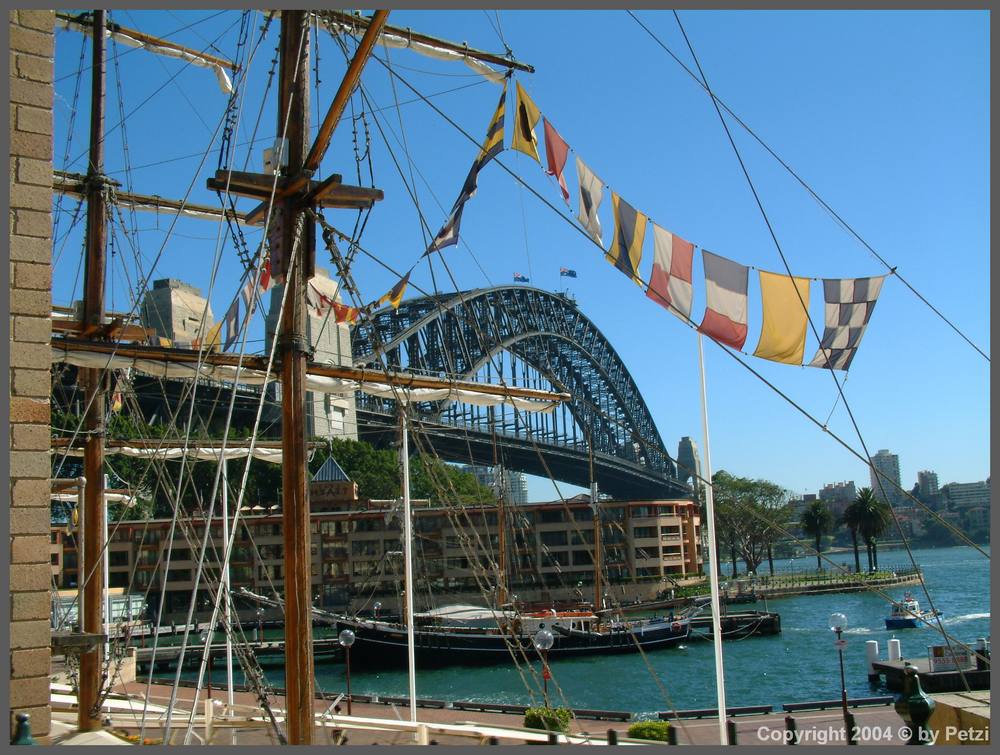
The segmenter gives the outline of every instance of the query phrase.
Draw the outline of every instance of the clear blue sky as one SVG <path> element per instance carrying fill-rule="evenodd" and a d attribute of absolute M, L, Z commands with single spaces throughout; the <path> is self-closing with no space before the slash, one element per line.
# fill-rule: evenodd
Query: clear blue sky
<path fill-rule="evenodd" d="M 970 11 L 804 12 L 683 11 L 681 17 L 713 89 L 898 270 L 989 354 L 988 14 Z M 515 55 L 538 70 L 518 78 L 569 144 L 605 182 L 655 222 L 714 252 L 764 270 L 784 270 L 708 97 L 626 13 L 617 11 L 555 12 L 501 11 L 499 28 Z M 444 252 L 463 289 L 508 282 L 519 271 L 541 288 L 562 289 L 561 265 L 579 271 L 569 286 L 580 307 L 610 339 L 643 393 L 670 452 L 684 434 L 702 441 L 695 335 L 606 263 L 597 249 L 494 164 L 481 173 L 478 193 L 465 209 L 462 244 Z M 989 365 L 899 282 L 889 278 L 844 389 L 871 453 L 886 447 L 899 455 L 903 485 L 911 486 L 919 469 L 935 469 L 941 482 L 982 480 L 989 474 Z M 181 198 L 194 181 L 191 201 L 218 202 L 203 186 L 218 160 L 218 143 L 197 168 L 227 100 L 208 71 L 136 51 L 109 65 L 109 128 L 119 122 L 118 74 L 128 117 L 125 131 L 134 191 Z M 841 479 L 867 484 L 867 469 L 713 344 L 705 343 L 714 468 L 769 479 L 801 493 Z M 861 278 L 886 270 L 737 127 L 733 132 L 795 275 Z M 421 102 L 396 108 L 385 69 L 371 62 L 364 83 L 394 134 L 403 123 L 421 205 L 435 231 L 444 218 L 474 157 L 475 147 Z M 362 241 L 392 267 L 406 270 L 425 248 L 419 220 L 373 120 L 369 117 L 376 184 L 385 190 Z M 746 355 L 745 360 L 822 421 L 856 448 L 860 447 L 828 372 L 770 363 Z M 113 11 L 117 23 L 162 35 L 201 20 L 170 38 L 201 49 L 212 40 L 224 57 L 235 50 L 236 11 Z M 88 85 L 84 79 L 69 162 L 63 158 L 82 38 L 74 32 L 58 32 L 55 165 L 83 171 Z M 153 278 L 177 276 L 209 291 L 217 226 L 185 219 L 165 248 Z M 493 13 L 393 11 L 391 23 L 502 52 Z M 390 55 L 399 72 L 425 94 L 478 82 L 466 67 L 395 50 Z M 273 30 L 254 63 L 233 165 L 259 169 L 264 140 L 249 148 L 276 37 Z M 478 139 L 483 134 L 499 93 L 493 84 L 482 83 L 434 98 L 437 104 Z M 69 303 L 76 279 L 81 237 L 74 231 L 59 254 L 54 281 L 55 303 Z M 356 183 L 351 123 L 342 122 L 322 169 Z M 343 70 L 343 56 L 328 36 L 320 38 L 320 108 L 324 113 Z M 236 291 L 240 266 L 227 243 L 210 300 L 218 318 Z M 642 10 L 638 14 L 689 66 L 690 58 L 671 12 Z M 528 157 L 507 151 L 500 158 L 558 206 L 559 192 Z M 138 215 L 140 249 L 147 262 L 159 252 L 169 218 Z M 395 279 L 372 262 L 359 258 L 354 271 L 366 298 L 377 298 Z M 129 285 L 122 259 L 131 253 L 119 247 L 109 286 L 110 305 L 127 310 Z M 756 346 L 761 318 L 758 286 L 751 271 L 747 353 Z M 122 129 L 108 135 L 108 170 L 123 169 Z M 696 255 L 693 319 L 701 320 L 705 291 Z M 272 93 L 257 137 L 271 138 L 275 120 Z M 822 289 L 814 283 L 810 311 L 822 329 Z M 427 264 L 415 270 L 413 283 L 431 288 Z M 329 219 L 349 231 L 354 217 L 346 211 Z M 532 496 L 551 497 L 549 485 L 533 481 Z M 642 274 L 651 266 L 652 240 L 647 236 Z M 390 145 L 408 172 L 403 151 L 390 135 Z M 609 196 L 601 217 L 610 236 Z M 397 83 L 400 102 L 414 96 Z M 575 211 L 575 177 L 567 173 Z M 806 359 L 817 346 L 809 335 Z"/>

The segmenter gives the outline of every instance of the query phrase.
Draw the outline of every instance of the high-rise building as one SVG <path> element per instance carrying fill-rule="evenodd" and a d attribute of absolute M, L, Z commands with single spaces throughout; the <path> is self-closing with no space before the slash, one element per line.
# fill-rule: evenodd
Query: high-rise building
<path fill-rule="evenodd" d="M 306 431 L 312 437 L 333 437 L 357 439 L 356 409 L 354 397 L 306 392 Z M 313 350 L 312 360 L 334 366 L 349 366 L 353 365 L 350 327 L 348 323 L 337 323 L 332 315 L 325 311 L 319 316 L 313 307 L 307 307 L 306 335 Z M 270 306 L 265 320 L 266 336 L 266 349 L 269 353 L 278 320 L 284 285 L 278 284 L 271 291 Z M 323 268 L 316 267 L 314 277 L 310 279 L 309 286 L 328 299 L 340 303 L 339 286 Z"/>
<path fill-rule="evenodd" d="M 857 497 L 856 487 L 854 481 L 842 481 L 844 482 L 830 483 L 825 485 L 819 492 L 818 496 L 821 501 L 828 502 L 851 501 Z"/>
<path fill-rule="evenodd" d="M 917 473 L 918 494 L 921 498 L 926 500 L 932 498 L 938 494 L 939 490 L 938 476 L 935 472 L 927 470 L 922 470 Z"/>
<path fill-rule="evenodd" d="M 522 505 L 527 503 L 527 480 L 525 474 L 521 472 L 508 470 L 502 470 L 506 485 L 506 500 L 513 504 Z M 463 465 L 462 471 L 474 475 L 480 484 L 495 490 L 496 486 L 497 475 L 501 472 L 500 468 L 486 465 Z"/>
<path fill-rule="evenodd" d="M 897 504 L 902 497 L 899 491 L 900 481 L 899 457 L 886 449 L 882 449 L 871 457 L 873 466 L 882 474 L 877 476 L 875 470 L 870 470 L 871 487 L 876 498 L 891 505 Z"/>
<path fill-rule="evenodd" d="M 692 487 L 698 488 L 694 483 L 701 477 L 701 470 L 700 459 L 696 442 L 690 436 L 683 436 L 679 442 L 677 458 L 678 481 L 684 483 L 691 479 Z"/>
<path fill-rule="evenodd" d="M 152 289 L 145 292 L 140 307 L 140 322 L 145 327 L 154 330 L 159 337 L 167 339 L 175 346 L 190 347 L 197 338 L 206 336 L 214 323 L 211 307 L 198 289 L 177 279 L 167 278 L 154 281 Z"/>
<path fill-rule="evenodd" d="M 825 503 L 838 522 L 844 511 L 857 496 L 856 487 L 853 480 L 826 484 L 819 492 L 818 498 Z"/>

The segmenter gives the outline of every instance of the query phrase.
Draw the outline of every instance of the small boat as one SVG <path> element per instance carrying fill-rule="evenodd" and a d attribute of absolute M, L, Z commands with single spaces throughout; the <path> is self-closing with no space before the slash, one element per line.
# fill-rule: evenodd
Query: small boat
<path fill-rule="evenodd" d="M 924 611 L 920 609 L 918 601 L 907 592 L 900 602 L 893 604 L 890 615 L 885 618 L 886 629 L 916 628 L 919 622 L 940 614 L 940 611 Z"/>

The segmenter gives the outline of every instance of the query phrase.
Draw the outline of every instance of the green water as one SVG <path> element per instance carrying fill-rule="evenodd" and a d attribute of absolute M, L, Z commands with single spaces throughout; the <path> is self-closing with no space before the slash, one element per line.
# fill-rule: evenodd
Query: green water
<path fill-rule="evenodd" d="M 926 646 L 943 641 L 935 630 L 928 627 L 887 632 L 883 626 L 889 607 L 881 596 L 867 592 L 793 597 L 768 601 L 768 609 L 781 613 L 781 635 L 724 642 L 727 705 L 779 704 L 816 699 L 838 699 L 840 692 L 838 657 L 827 621 L 832 611 L 847 614 L 845 665 L 849 697 L 878 694 L 867 682 L 865 663 L 865 640 L 878 640 L 881 658 L 887 657 L 887 640 L 894 636 L 901 640 L 903 657 L 926 657 Z M 598 708 L 650 714 L 661 710 L 715 707 L 715 681 L 712 643 L 699 641 L 641 656 L 637 654 L 553 661 L 549 689 L 552 702 L 580 708 Z M 942 624 L 948 633 L 966 644 L 990 635 L 989 593 L 989 560 L 969 547 L 914 550 L 935 607 L 942 612 Z M 541 701 L 538 662 L 533 672 L 513 667 L 418 669 L 417 696 L 438 699 L 489 701 L 524 704 Z M 353 693 L 407 696 L 406 671 L 367 671 L 356 663 L 352 664 Z M 318 690 L 341 691 L 345 688 L 345 666 L 339 663 L 320 663 L 315 667 Z M 886 551 L 879 554 L 880 565 L 887 567 L 908 564 L 905 551 Z M 887 592 L 897 600 L 909 589 L 925 609 L 929 605 L 919 586 L 912 588 L 890 588 Z M 776 563 L 776 568 L 802 570 L 815 567 L 815 558 Z M 283 668 L 264 666 L 269 680 L 276 686 L 283 686 Z M 853 564 L 852 553 L 833 555 L 834 560 Z"/>

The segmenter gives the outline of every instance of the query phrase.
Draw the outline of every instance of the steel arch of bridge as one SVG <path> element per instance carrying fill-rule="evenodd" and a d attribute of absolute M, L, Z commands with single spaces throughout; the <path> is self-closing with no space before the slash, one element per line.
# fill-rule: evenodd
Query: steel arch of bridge
<path fill-rule="evenodd" d="M 527 286 L 501 286 L 405 301 L 397 311 L 387 307 L 353 330 L 352 343 L 355 365 L 404 369 L 415 372 L 471 378 L 484 372 L 493 380 L 517 381 L 516 360 L 528 365 L 557 389 L 572 395 L 561 422 L 520 414 L 504 421 L 488 410 L 450 402 L 417 406 L 417 421 L 439 455 L 449 460 L 493 464 L 495 436 L 506 467 L 586 486 L 590 478 L 590 443 L 592 439 L 595 478 L 603 491 L 624 499 L 687 495 L 691 491 L 676 480 L 676 470 L 636 384 L 612 345 L 569 297 Z M 395 403 L 358 394 L 358 418 L 374 441 L 387 440 L 394 422 Z M 497 355 L 506 352 L 511 365 L 507 375 L 497 374 Z"/>

